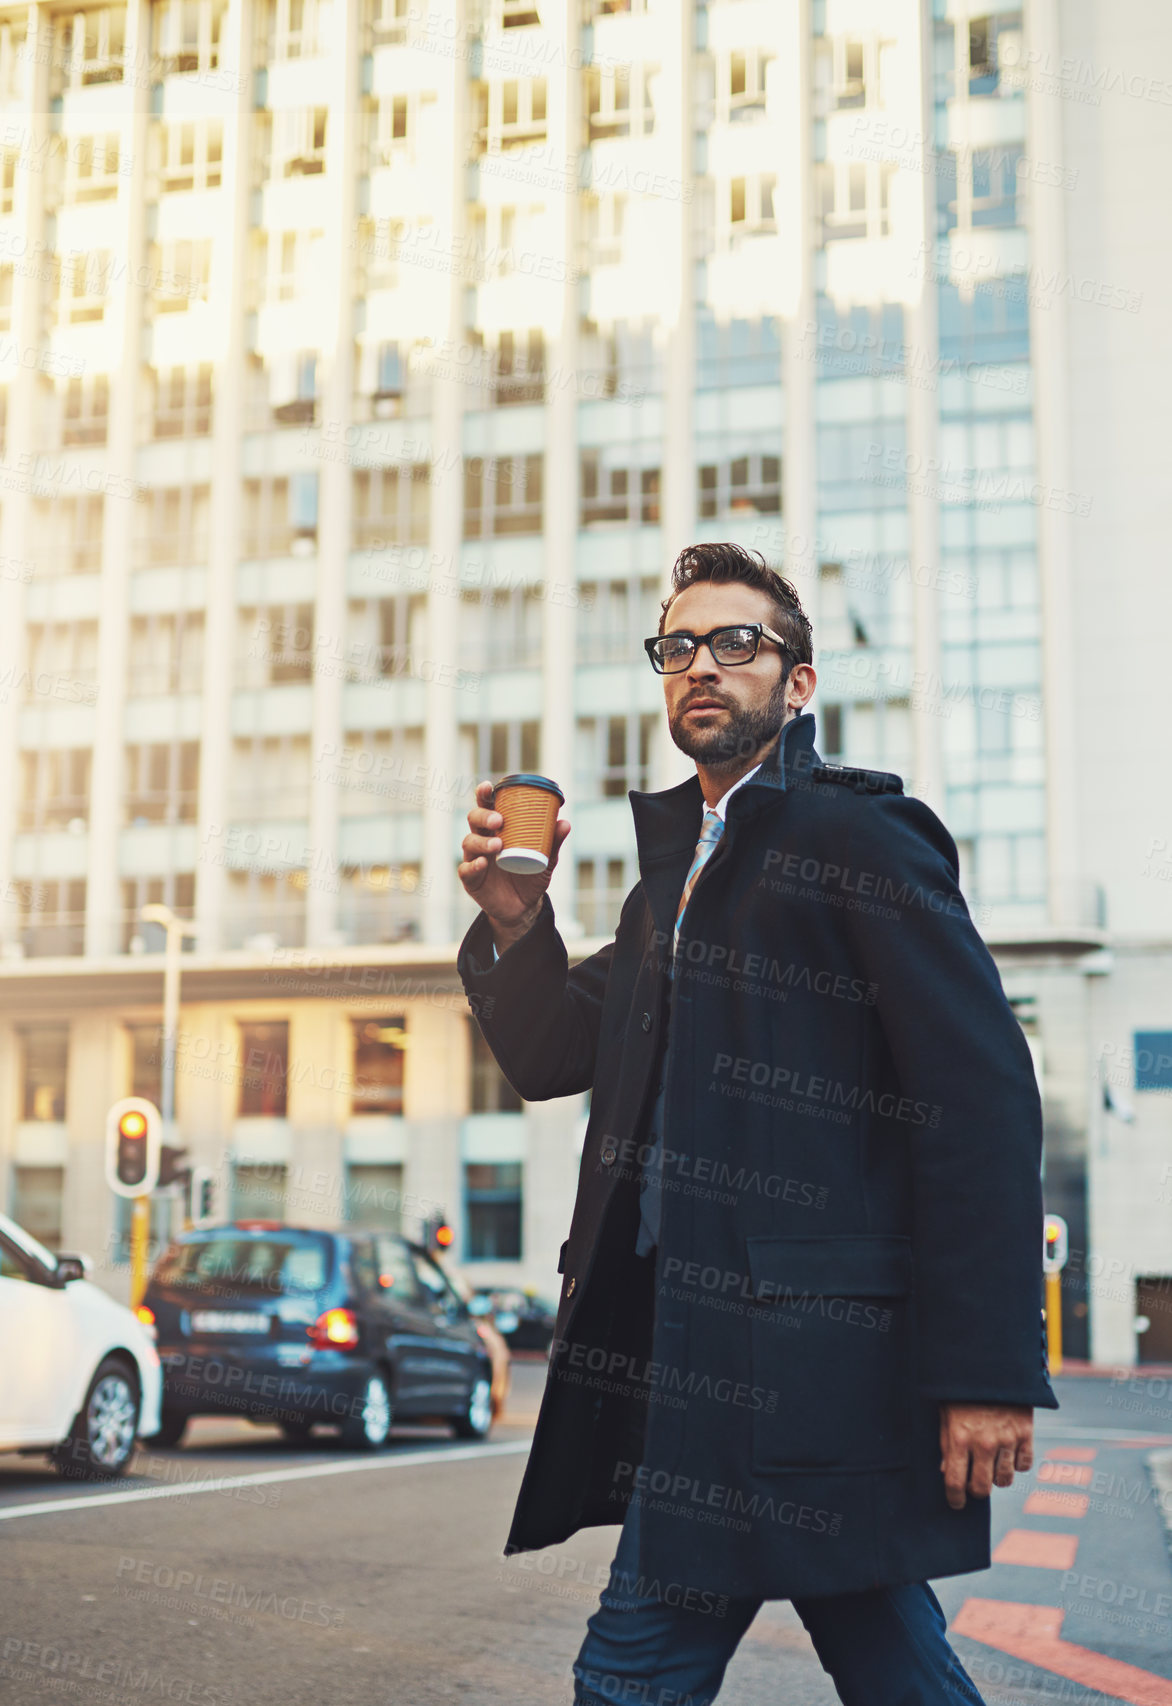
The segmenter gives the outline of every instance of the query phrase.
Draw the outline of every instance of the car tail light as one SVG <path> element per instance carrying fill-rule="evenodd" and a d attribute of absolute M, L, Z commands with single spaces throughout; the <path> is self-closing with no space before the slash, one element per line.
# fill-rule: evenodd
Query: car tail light
<path fill-rule="evenodd" d="M 152 1338 L 157 1338 L 156 1319 L 154 1311 L 148 1306 L 141 1304 L 136 1307 L 134 1312 L 138 1321 Z"/>
<path fill-rule="evenodd" d="M 353 1311 L 345 1308 L 331 1308 L 322 1313 L 308 1330 L 309 1339 L 314 1348 L 329 1349 L 352 1349 L 357 1347 L 359 1340 L 359 1331 L 357 1317 Z"/>

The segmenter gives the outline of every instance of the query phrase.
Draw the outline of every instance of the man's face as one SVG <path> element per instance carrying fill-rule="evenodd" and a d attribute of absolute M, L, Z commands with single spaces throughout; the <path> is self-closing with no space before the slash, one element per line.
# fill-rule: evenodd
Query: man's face
<path fill-rule="evenodd" d="M 708 768 L 750 759 L 779 732 L 786 717 L 784 670 L 790 659 L 774 643 L 763 637 L 753 662 L 729 667 L 717 664 L 707 646 L 699 647 L 688 669 L 662 676 L 672 742 L 686 755 Z M 684 630 L 700 635 L 718 627 L 757 621 L 776 630 L 776 612 L 768 595 L 744 584 L 701 582 L 678 594 L 668 610 L 664 632 Z"/>

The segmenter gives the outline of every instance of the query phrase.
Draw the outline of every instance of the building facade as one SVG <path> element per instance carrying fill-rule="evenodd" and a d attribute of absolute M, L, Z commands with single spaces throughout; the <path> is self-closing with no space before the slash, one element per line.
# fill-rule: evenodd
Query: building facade
<path fill-rule="evenodd" d="M 1154 548 L 1157 417 L 1169 335 L 1156 321 L 1157 251 L 1132 162 L 1168 160 L 1166 100 L 1151 74 L 1170 27 L 1154 3 L 992 6 L 968 0 L 484 0 L 141 0 L 73 7 L 0 5 L 0 383 L 4 428 L 0 526 L 0 1146 L 10 1210 L 48 1241 L 100 1252 L 105 1282 L 124 1287 L 125 1219 L 102 1182 L 102 1127 L 111 1101 L 157 1082 L 162 932 L 140 910 L 161 901 L 198 930 L 186 949 L 176 1085 L 177 1140 L 215 1175 L 219 1212 L 316 1220 L 449 1214 L 469 1273 L 554 1289 L 584 1129 L 583 1101 L 521 1107 L 485 1053 L 454 976 L 455 948 L 473 913 L 454 872 L 475 780 L 536 767 L 562 782 L 573 829 L 550 892 L 573 955 L 606 941 L 637 872 L 626 790 L 669 785 L 689 770 L 667 739 L 659 684 L 643 656 L 676 551 L 691 539 L 737 539 L 791 575 L 815 624 L 819 748 L 827 758 L 899 771 L 955 834 L 965 890 L 1033 1047 L 1047 1112 L 1046 1199 L 1072 1228 L 1064 1307 L 1067 1349 L 1126 1361 L 1171 1337 L 1154 1305 L 1169 1248 L 1172 1051 L 1170 843 L 1137 757 L 1118 760 L 1106 694 L 1142 743 L 1160 679 L 1149 599 L 1103 573 L 1121 537 L 1132 561 Z"/>

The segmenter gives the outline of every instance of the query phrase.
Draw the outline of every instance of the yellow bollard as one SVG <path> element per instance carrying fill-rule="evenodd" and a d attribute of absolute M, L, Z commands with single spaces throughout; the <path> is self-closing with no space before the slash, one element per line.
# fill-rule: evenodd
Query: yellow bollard
<path fill-rule="evenodd" d="M 130 1245 L 131 1290 L 130 1307 L 136 1309 L 145 1293 L 147 1278 L 147 1259 L 150 1217 L 149 1210 L 150 1198 L 146 1195 L 140 1195 L 132 1199 L 132 1211 Z"/>
<path fill-rule="evenodd" d="M 1046 1319 L 1049 1372 L 1053 1375 L 1061 1372 L 1062 1364 L 1061 1283 L 1060 1271 L 1047 1271 L 1046 1276 Z"/>

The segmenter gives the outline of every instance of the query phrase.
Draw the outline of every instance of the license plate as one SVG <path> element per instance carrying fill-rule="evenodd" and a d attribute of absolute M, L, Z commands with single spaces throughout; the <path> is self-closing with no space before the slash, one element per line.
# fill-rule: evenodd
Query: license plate
<path fill-rule="evenodd" d="M 192 1327 L 195 1332 L 223 1333 L 268 1334 L 270 1325 L 268 1317 L 254 1312 L 228 1312 L 206 1311 L 192 1313 Z"/>

